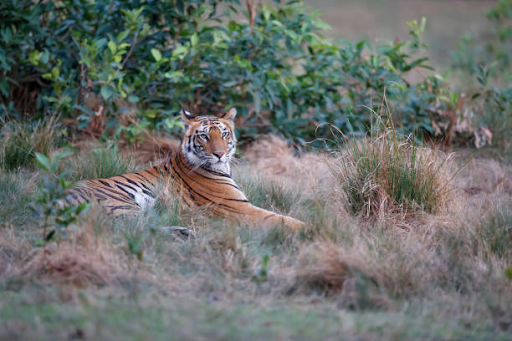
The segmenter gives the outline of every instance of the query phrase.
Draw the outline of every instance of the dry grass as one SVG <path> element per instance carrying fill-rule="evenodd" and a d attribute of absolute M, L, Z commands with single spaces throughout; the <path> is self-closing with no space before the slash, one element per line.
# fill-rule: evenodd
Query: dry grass
<path fill-rule="evenodd" d="M 442 210 L 405 219 L 392 213 L 372 222 L 347 212 L 339 195 L 344 186 L 332 172 L 332 164 L 346 160 L 337 155 L 307 154 L 297 158 L 284 142 L 274 137 L 264 137 L 242 154 L 245 158 L 233 170 L 252 202 L 273 208 L 305 220 L 310 227 L 296 234 L 281 228 L 252 227 L 204 217 L 200 212 L 183 209 L 169 188 L 163 186 L 155 207 L 138 216 L 110 218 L 95 210 L 89 212 L 64 239 L 42 247 L 34 247 L 41 233 L 30 220 L 8 223 L 0 232 L 0 313 L 0 336 L 8 338 L 65 338 L 82 333 L 87 338 L 115 339 L 125 337 L 127 329 L 133 338 L 164 338 L 177 334 L 186 339 L 313 339 L 330 339 L 345 335 L 370 339 L 507 339 L 512 327 L 512 281 L 506 277 L 512 263 L 510 167 L 487 160 L 473 159 L 453 183 L 459 196 Z M 3 183 L 19 184 L 18 189 L 8 192 L 13 202 L 23 203 L 22 179 L 1 174 Z M 186 227 L 195 233 L 195 239 L 184 240 L 171 232 L 174 226 Z M 448 173 L 453 174 L 465 160 L 454 159 L 453 163 L 445 163 Z M 35 316 L 41 319 L 39 325 L 25 316 Z"/>
<path fill-rule="evenodd" d="M 355 214 L 362 214 L 364 217 L 382 219 L 391 214 L 404 218 L 424 212 L 433 214 L 447 211 L 452 200 L 453 192 L 451 181 L 455 173 L 455 170 L 452 177 L 446 169 L 447 156 L 436 150 L 417 146 L 410 138 L 398 138 L 393 130 L 385 130 L 375 138 L 358 141 L 350 141 L 337 152 L 335 158 L 330 164 L 341 188 L 340 197 L 348 211 Z"/>
<path fill-rule="evenodd" d="M 25 240 L 16 238 L 11 233 L 9 241 L 4 241 L 1 246 L 6 247 L 16 245 L 15 254 L 4 275 L 30 281 L 36 279 L 48 284 L 69 285 L 80 287 L 85 287 L 89 285 L 105 285 L 112 284 L 115 278 L 121 274 L 120 259 L 115 247 L 102 238 L 94 235 L 95 219 L 89 219 L 80 225 L 69 231 L 66 239 L 48 244 L 43 247 L 33 248 Z"/>

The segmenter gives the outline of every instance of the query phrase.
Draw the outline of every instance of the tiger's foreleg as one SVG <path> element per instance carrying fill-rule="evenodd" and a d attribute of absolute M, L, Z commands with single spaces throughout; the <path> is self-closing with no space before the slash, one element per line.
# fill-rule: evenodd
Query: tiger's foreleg
<path fill-rule="evenodd" d="M 262 223 L 266 225 L 284 225 L 294 230 L 298 230 L 305 225 L 303 222 L 294 218 L 269 211 L 255 206 L 249 203 L 239 208 L 239 213 L 227 212 L 222 212 L 227 216 L 252 224 L 258 224 Z"/>

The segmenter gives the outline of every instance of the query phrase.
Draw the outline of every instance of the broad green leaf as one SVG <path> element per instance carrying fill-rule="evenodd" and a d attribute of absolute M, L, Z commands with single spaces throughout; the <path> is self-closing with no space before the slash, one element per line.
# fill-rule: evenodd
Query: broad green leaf
<path fill-rule="evenodd" d="M 186 46 L 180 45 L 174 49 L 172 53 L 172 57 L 175 58 L 175 57 L 180 58 L 184 56 L 184 55 L 188 53 L 188 49 Z"/>
<path fill-rule="evenodd" d="M 195 33 L 191 36 L 190 40 L 191 46 L 196 46 L 198 44 L 199 40 L 198 34 L 196 33 Z"/>
<path fill-rule="evenodd" d="M 108 47 L 112 54 L 112 55 L 116 55 L 115 54 L 117 50 L 117 47 L 115 43 L 113 41 L 109 41 L 108 43 Z"/>
<path fill-rule="evenodd" d="M 170 71 L 166 73 L 163 75 L 167 78 L 174 78 L 172 79 L 177 80 L 185 75 L 184 74 L 182 71 Z"/>
<path fill-rule="evenodd" d="M 159 50 L 153 48 L 152 50 L 151 48 L 151 53 L 156 62 L 160 61 L 162 58 L 162 56 Z"/>
<path fill-rule="evenodd" d="M 107 100 L 112 97 L 115 93 L 116 92 L 114 88 L 112 86 L 108 85 L 103 85 L 100 90 L 102 97 L 106 100 Z"/>
<path fill-rule="evenodd" d="M 48 157 L 42 154 L 36 152 L 35 155 L 36 160 L 35 161 L 37 166 L 47 172 L 50 172 L 51 170 L 50 161 Z"/>

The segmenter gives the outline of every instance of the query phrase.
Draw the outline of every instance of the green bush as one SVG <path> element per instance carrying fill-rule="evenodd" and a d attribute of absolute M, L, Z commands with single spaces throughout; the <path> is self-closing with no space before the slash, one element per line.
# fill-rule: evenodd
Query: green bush
<path fill-rule="evenodd" d="M 508 86 L 512 85 L 512 0 L 500 0 L 497 5 L 490 9 L 487 14 L 489 29 L 483 33 L 481 37 L 475 37 L 469 34 L 465 35 L 459 42 L 457 47 L 452 53 L 452 57 L 453 67 L 471 75 L 478 75 L 479 69 L 482 65 L 493 66 L 490 70 L 490 76 L 494 82 L 500 83 L 504 86 Z"/>
<path fill-rule="evenodd" d="M 333 44 L 320 35 L 327 25 L 318 19 L 316 13 L 308 14 L 300 2 L 293 1 L 271 6 L 258 5 L 253 26 L 249 23 L 232 20 L 231 15 L 241 9 L 237 0 L 186 1 L 170 0 L 151 2 L 111 1 L 101 0 L 93 2 L 73 0 L 39 2 L 10 0 L 0 4 L 0 16 L 2 20 L 0 56 L 2 115 L 9 117 L 26 115 L 37 118 L 49 111 L 77 120 L 77 129 L 96 129 L 97 134 L 116 126 L 121 130 L 120 136 L 137 134 L 142 129 L 160 129 L 176 133 L 180 125 L 174 114 L 183 105 L 199 115 L 224 110 L 229 106 L 240 107 L 239 125 L 242 139 L 264 132 L 280 133 L 299 142 L 324 135 L 323 123 L 334 124 L 346 132 L 350 125 L 363 132 L 370 123 L 370 115 L 361 105 L 376 107 L 382 101 L 384 94 L 397 113 L 397 127 L 407 132 L 418 130 L 432 132 L 431 115 L 447 106 L 438 96 L 445 91 L 442 77 L 429 77 L 415 84 L 409 83 L 405 77 L 411 70 L 425 66 L 426 58 L 414 58 L 415 54 L 427 47 L 420 40 L 426 21 L 408 23 L 412 38 L 406 41 L 395 41 L 375 48 L 366 42 Z M 119 128 L 119 123 L 131 122 L 129 127 Z"/>
<path fill-rule="evenodd" d="M 512 6 L 512 0 L 500 0 L 487 14 L 489 28 L 483 37 L 478 38 L 468 35 L 461 39 L 456 49 L 452 53 L 452 59 L 455 70 L 461 71 L 465 78 L 465 89 L 469 94 L 466 106 L 474 115 L 471 119 L 474 127 L 488 129 L 492 134 L 492 145 L 501 153 L 505 155 L 509 153 L 511 145 L 510 131 L 512 127 Z"/>
<path fill-rule="evenodd" d="M 482 81 L 482 86 L 474 92 L 472 105 L 477 114 L 474 119 L 474 124 L 478 126 L 483 126 L 489 129 L 492 134 L 492 145 L 498 149 L 504 155 L 509 154 L 512 150 L 512 138 L 510 133 L 512 130 L 512 87 L 505 89 L 489 86 L 484 86 L 487 84 Z"/>

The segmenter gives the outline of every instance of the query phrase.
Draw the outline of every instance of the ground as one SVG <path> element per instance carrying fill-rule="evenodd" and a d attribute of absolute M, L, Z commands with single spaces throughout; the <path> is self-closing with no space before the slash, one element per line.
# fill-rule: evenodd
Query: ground
<path fill-rule="evenodd" d="M 465 340 L 512 339 L 512 295 L 510 273 L 512 183 L 508 163 L 480 157 L 473 158 L 454 179 L 455 200 L 444 213 L 415 215 L 413 221 L 389 214 L 370 224 L 364 217 L 348 214 L 339 195 L 341 187 L 332 172 L 339 157 L 309 153 L 297 158 L 279 138 L 264 138 L 243 153 L 234 170 L 235 177 L 255 204 L 303 219 L 309 227 L 298 234 L 283 227 L 252 227 L 206 218 L 180 208 L 164 193 L 156 210 L 139 216 L 110 218 L 94 208 L 60 241 L 37 247 L 42 231 L 26 206 L 32 193 L 37 190 L 38 172 L 2 173 L 2 221 L 0 239 L 0 333 L 2 339 L 219 339 L 312 339 L 389 340 L 402 339 Z M 473 153 L 462 150 L 452 156 L 446 171 L 454 175 Z M 186 240 L 171 233 L 170 226 L 185 226 L 195 232 L 195 239 Z M 91 152 L 84 149 L 69 162 L 74 167 Z M 121 161 L 133 166 L 124 156 Z M 91 169 L 98 166 L 89 161 Z"/>

